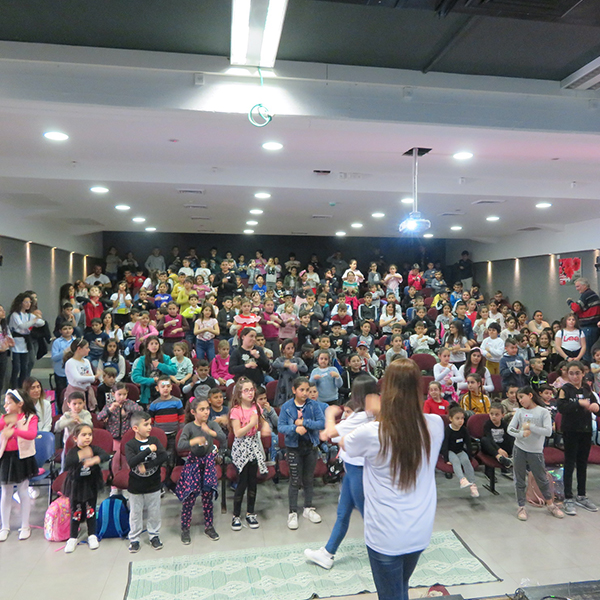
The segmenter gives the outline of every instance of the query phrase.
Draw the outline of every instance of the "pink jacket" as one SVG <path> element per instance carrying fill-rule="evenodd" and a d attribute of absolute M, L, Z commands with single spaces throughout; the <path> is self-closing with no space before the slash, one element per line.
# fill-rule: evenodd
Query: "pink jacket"
<path fill-rule="evenodd" d="M 155 335 L 158 336 L 158 332 L 156 328 L 151 324 L 145 329 L 138 320 L 133 327 L 131 333 L 136 339 L 134 346 L 135 351 L 138 352 L 141 343 L 143 339 L 151 335 Z"/>
<path fill-rule="evenodd" d="M 213 360 L 211 366 L 211 376 L 216 379 L 222 378 L 226 380 L 232 379 L 233 377 L 230 373 L 228 368 L 230 359 L 229 354 L 224 360 L 218 353 Z"/>
<path fill-rule="evenodd" d="M 35 439 L 37 435 L 38 427 L 38 417 L 34 415 L 30 415 L 26 420 L 24 414 L 19 414 L 17 422 L 15 427 L 13 436 L 7 441 L 5 448 L 0 445 L 0 455 L 5 451 L 14 451 L 18 450 L 20 459 L 28 458 L 35 455 Z M 0 430 L 4 429 L 6 425 L 4 415 L 0 419 Z"/>

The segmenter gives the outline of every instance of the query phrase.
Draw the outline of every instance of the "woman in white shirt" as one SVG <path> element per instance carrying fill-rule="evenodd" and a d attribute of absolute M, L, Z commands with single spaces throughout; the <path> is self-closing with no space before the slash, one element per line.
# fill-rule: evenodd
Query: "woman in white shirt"
<path fill-rule="evenodd" d="M 32 298 L 24 293 L 20 293 L 14 300 L 10 309 L 9 328 L 14 339 L 14 345 L 12 348 L 13 362 L 12 360 L 11 388 L 21 388 L 24 380 L 30 375 L 31 370 L 30 366 L 36 360 L 30 361 L 30 355 L 33 352 L 28 337 L 34 327 L 43 327 L 46 323 L 41 317 L 41 312 L 37 310 L 30 312 L 32 304 Z"/>
<path fill-rule="evenodd" d="M 41 383 L 40 380 L 34 377 L 27 377 L 23 383 L 23 388 L 27 393 L 35 405 L 36 412 L 38 417 L 38 431 L 52 432 L 52 408 L 50 403 L 45 397 L 45 392 Z"/>
<path fill-rule="evenodd" d="M 329 539 L 326 545 L 318 550 L 305 549 L 304 554 L 309 560 L 326 569 L 330 569 L 333 565 L 335 553 L 346 535 L 353 509 L 357 508 L 362 516 L 364 511 L 363 473 L 364 461 L 363 457 L 349 458 L 344 450 L 340 450 L 339 458 L 343 461 L 345 473 L 338 503 L 337 518 Z M 334 405 L 327 407 L 325 414 L 325 428 L 321 433 L 321 439 L 331 438 L 333 443 L 339 443 L 340 438 L 349 434 L 362 424 L 372 421 L 374 415 L 366 409 L 367 397 L 373 395 L 377 396 L 377 381 L 371 376 L 366 374 L 357 376 L 353 382 L 350 402 L 352 409 L 351 414 L 336 424 L 336 418 L 343 413 L 342 407 Z"/>
<path fill-rule="evenodd" d="M 64 353 L 65 369 L 65 373 L 68 385 L 65 391 L 62 407 L 63 407 L 63 413 L 68 410 L 67 402 L 70 394 L 75 391 L 84 392 L 87 401 L 86 408 L 91 412 L 96 408 L 97 404 L 94 390 L 91 386 L 96 378 L 90 363 L 86 357 L 89 353 L 89 345 L 87 341 L 82 338 L 75 339 L 69 349 Z"/>
<path fill-rule="evenodd" d="M 421 375 L 417 364 L 408 359 L 398 359 L 386 369 L 381 398 L 381 407 L 377 420 L 363 425 L 342 439 L 341 444 L 350 458 L 363 457 L 365 461 L 363 482 L 365 499 L 364 516 L 364 535 L 379 600 L 408 600 L 408 582 L 422 552 L 428 546 L 433 528 L 436 506 L 435 466 L 444 436 L 444 423 L 438 415 L 423 414 L 421 404 Z"/>

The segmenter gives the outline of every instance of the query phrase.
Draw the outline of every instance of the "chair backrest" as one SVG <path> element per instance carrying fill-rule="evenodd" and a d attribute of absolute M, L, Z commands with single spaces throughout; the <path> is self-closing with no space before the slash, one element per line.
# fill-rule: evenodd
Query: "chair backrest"
<path fill-rule="evenodd" d="M 422 376 L 422 390 L 424 395 L 426 396 L 428 392 L 428 388 L 430 383 L 435 380 L 433 376 Z"/>
<path fill-rule="evenodd" d="M 358 337 L 354 337 L 349 340 L 349 344 L 350 348 L 354 351 L 357 349 L 358 339 Z"/>
<path fill-rule="evenodd" d="M 383 351 L 385 349 L 385 345 L 387 340 L 387 334 L 383 334 L 377 341 L 376 343 L 379 348 L 379 349 Z"/>
<path fill-rule="evenodd" d="M 555 415 L 555 426 L 556 432 L 560 432 L 561 430 L 562 418 L 562 414 L 558 412 L 556 412 Z"/>
<path fill-rule="evenodd" d="M 191 452 L 188 450 L 178 450 L 178 446 L 179 442 L 183 429 L 181 429 L 177 432 L 176 437 L 175 446 L 178 456 L 183 458 L 188 456 Z"/>
<path fill-rule="evenodd" d="M 271 381 L 266 384 L 266 389 L 267 399 L 270 404 L 274 399 L 278 383 L 277 379 L 276 381 Z"/>
<path fill-rule="evenodd" d="M 559 375 L 559 373 L 555 371 L 551 372 L 550 372 L 548 376 L 548 384 L 552 384 L 558 379 Z"/>
<path fill-rule="evenodd" d="M 112 436 L 106 429 L 93 428 L 93 444 L 103 449 L 106 453 L 113 454 L 113 448 L 114 440 Z"/>
<path fill-rule="evenodd" d="M 490 376 L 494 385 L 494 392 L 501 393 L 502 391 L 502 379 L 500 375 L 495 374 Z"/>
<path fill-rule="evenodd" d="M 434 307 L 429 307 L 427 313 L 428 317 L 435 322 L 436 318 L 437 320 L 438 313 L 437 309 Z"/>
<path fill-rule="evenodd" d="M 429 309 L 431 306 L 433 301 L 433 297 L 429 296 L 431 297 L 425 297 L 424 299 L 424 303 L 425 307 Z M 435 312 L 437 313 L 437 311 Z M 437 314 L 436 315 L 437 318 Z"/>
<path fill-rule="evenodd" d="M 128 394 L 128 399 L 132 400 L 132 401 L 136 402 L 139 400 L 140 396 L 140 390 L 139 386 L 133 383 L 127 382 L 124 384 L 127 386 Z"/>
<path fill-rule="evenodd" d="M 233 390 L 235 383 L 231 383 L 233 384 L 228 385 L 226 389 L 226 398 L 228 402 L 230 402 L 232 396 Z"/>
<path fill-rule="evenodd" d="M 483 428 L 485 424 L 489 419 L 489 414 L 473 414 L 467 421 L 467 429 L 470 435 L 475 438 L 481 439 L 483 436 Z"/>
<path fill-rule="evenodd" d="M 433 288 L 429 287 L 424 287 L 421 291 L 422 296 L 425 298 L 432 296 L 433 292 Z"/>
<path fill-rule="evenodd" d="M 412 355 L 411 358 L 419 367 L 421 370 L 430 371 L 432 370 L 435 364 L 437 364 L 437 360 L 435 356 L 428 354 L 421 354 L 417 353 Z"/>
<path fill-rule="evenodd" d="M 285 434 L 281 433 L 278 433 L 278 439 L 279 447 L 280 449 L 284 449 L 286 447 L 285 444 Z"/>
<path fill-rule="evenodd" d="M 181 388 L 178 384 L 172 383 L 172 389 L 171 393 L 173 397 L 180 398 L 181 400 L 182 396 L 182 392 Z"/>
<path fill-rule="evenodd" d="M 41 468 L 43 464 L 55 456 L 55 437 L 54 433 L 41 431 L 38 431 L 34 442 L 35 444 L 35 456 L 38 467 Z"/>
<path fill-rule="evenodd" d="M 95 429 L 105 429 L 105 422 L 99 419 L 96 413 L 91 413 L 92 422 L 94 430 Z"/>

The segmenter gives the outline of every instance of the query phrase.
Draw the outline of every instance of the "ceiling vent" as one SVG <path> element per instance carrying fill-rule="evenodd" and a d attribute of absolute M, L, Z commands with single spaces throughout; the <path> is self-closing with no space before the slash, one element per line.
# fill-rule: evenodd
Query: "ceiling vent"
<path fill-rule="evenodd" d="M 472 205 L 488 205 L 501 204 L 505 202 L 505 200 L 501 199 L 483 199 L 472 202 Z"/>
<path fill-rule="evenodd" d="M 207 209 L 207 205 L 197 204 L 186 204 L 185 203 L 184 208 L 189 209 Z"/>
<path fill-rule="evenodd" d="M 438 216 L 446 217 L 463 216 L 467 213 L 461 210 L 456 209 L 458 210 L 440 213 Z"/>
<path fill-rule="evenodd" d="M 193 216 L 189 218 L 192 220 L 202 220 L 207 221 L 212 219 L 210 217 L 202 216 Z"/>
<path fill-rule="evenodd" d="M 534 226 L 530 226 L 532 227 L 529 227 L 518 229 L 518 231 L 530 232 L 533 231 L 539 231 L 543 229 L 540 227 Z"/>
<path fill-rule="evenodd" d="M 314 172 L 313 173 L 319 176 L 331 175 L 331 171 L 329 170 L 320 170 L 316 169 L 312 171 Z"/>
<path fill-rule="evenodd" d="M 292 230 L 291 235 L 308 235 L 307 232 L 301 232 L 293 231 Z"/>
<path fill-rule="evenodd" d="M 189 189 L 185 188 L 183 189 L 178 189 L 177 192 L 179 194 L 188 194 L 199 195 L 203 195 L 205 194 L 205 190 L 201 189 Z"/>
<path fill-rule="evenodd" d="M 315 219 L 328 219 L 332 218 L 332 215 L 323 215 L 315 214 L 310 218 Z"/>

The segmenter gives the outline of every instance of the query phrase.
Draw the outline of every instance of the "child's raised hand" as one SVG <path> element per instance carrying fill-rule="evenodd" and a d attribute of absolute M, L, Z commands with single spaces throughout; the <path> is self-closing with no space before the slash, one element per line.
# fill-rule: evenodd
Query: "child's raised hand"
<path fill-rule="evenodd" d="M 580 403 L 578 404 L 584 408 L 589 409 L 590 407 L 590 403 L 589 399 L 585 398 L 581 398 L 578 402 Z"/>
<path fill-rule="evenodd" d="M 315 374 L 314 376 L 313 374 L 313 379 L 315 379 L 316 380 L 321 378 L 321 375 L 317 374 Z"/>
<path fill-rule="evenodd" d="M 151 444 L 150 443 L 149 448 L 151 451 L 152 452 L 156 452 L 157 450 L 157 446 L 155 444 Z"/>
<path fill-rule="evenodd" d="M 83 461 L 83 466 L 87 468 L 89 468 L 100 463 L 100 457 L 96 456 L 92 456 L 91 458 L 85 458 Z"/>
<path fill-rule="evenodd" d="M 3 439 L 7 440 L 11 438 L 14 434 L 14 425 L 10 424 L 5 427 L 0 433 L 0 435 Z"/>
<path fill-rule="evenodd" d="M 86 446 L 85 448 L 79 450 L 78 453 L 80 460 L 84 460 L 93 457 L 93 452 L 90 446 Z"/>
<path fill-rule="evenodd" d="M 158 360 L 153 360 L 152 363 L 153 368 L 156 369 L 157 369 L 159 364 L 160 364 Z"/>
<path fill-rule="evenodd" d="M 299 418 L 295 420 L 294 424 L 297 426 L 299 426 L 303 425 L 303 419 L 304 418 L 300 417 Z"/>

